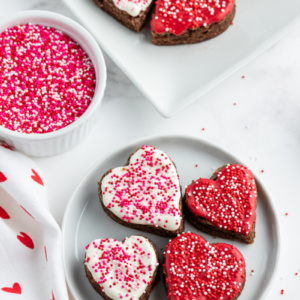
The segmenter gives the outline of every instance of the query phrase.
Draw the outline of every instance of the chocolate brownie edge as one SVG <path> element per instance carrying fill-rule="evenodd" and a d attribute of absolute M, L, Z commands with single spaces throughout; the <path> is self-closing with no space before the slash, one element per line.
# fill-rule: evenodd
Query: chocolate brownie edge
<path fill-rule="evenodd" d="M 132 16 L 125 11 L 121 10 L 114 4 L 113 0 L 94 0 L 94 1 L 98 6 L 99 7 L 125 26 L 135 32 L 139 32 L 142 28 L 154 4 L 153 0 L 145 11 L 141 11 L 139 15 L 135 17 Z"/>

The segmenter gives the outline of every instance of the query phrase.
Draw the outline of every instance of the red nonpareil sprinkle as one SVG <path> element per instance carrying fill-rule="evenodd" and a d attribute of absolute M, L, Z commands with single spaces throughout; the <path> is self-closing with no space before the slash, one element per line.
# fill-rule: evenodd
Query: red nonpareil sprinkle
<path fill-rule="evenodd" d="M 264 173 L 264 170 L 261 170 L 261 173 Z"/>
<path fill-rule="evenodd" d="M 205 128 L 202 128 L 202 131 L 205 131 Z"/>
<path fill-rule="evenodd" d="M 81 47 L 67 35 L 56 29 L 39 25 L 24 24 L 7 29 L 0 34 L 0 80 L 1 84 L 0 95 L 0 125 L 11 130 L 24 133 L 45 133 L 55 131 L 71 124 L 84 113 L 90 104 L 95 91 L 95 71 L 90 59 Z"/>
<path fill-rule="evenodd" d="M 235 102 L 232 104 L 235 106 L 238 104 Z"/>
<path fill-rule="evenodd" d="M 281 295 L 285 294 L 284 293 L 284 289 L 281 290 Z"/>
<path fill-rule="evenodd" d="M 298 274 L 299 273 L 295 273 L 296 277 Z"/>
<path fill-rule="evenodd" d="M 243 75 L 242 78 L 243 79 L 246 77 Z"/>
<path fill-rule="evenodd" d="M 198 167 L 198 164 L 196 164 L 195 167 Z"/>
<path fill-rule="evenodd" d="M 288 213 L 285 213 L 286 216 L 288 216 Z"/>

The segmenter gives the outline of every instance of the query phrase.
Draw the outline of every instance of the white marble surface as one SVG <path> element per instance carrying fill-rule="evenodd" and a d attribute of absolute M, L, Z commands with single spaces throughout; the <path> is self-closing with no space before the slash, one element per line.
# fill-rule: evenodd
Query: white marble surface
<path fill-rule="evenodd" d="M 282 256 L 278 274 L 267 300 L 288 299 L 294 300 L 300 298 L 300 275 L 296 276 L 295 272 L 300 272 L 300 242 L 297 234 L 300 227 L 300 201 L 297 182 L 300 163 L 300 25 L 277 44 L 250 64 L 228 79 L 198 101 L 170 119 L 166 119 L 160 116 L 113 62 L 105 55 L 108 72 L 108 82 L 99 120 L 91 132 L 81 144 L 67 153 L 55 157 L 35 159 L 44 172 L 49 189 L 50 208 L 59 224 L 61 224 L 65 208 L 72 192 L 82 177 L 95 162 L 103 158 L 106 154 L 135 139 L 150 135 L 175 133 L 190 134 L 206 138 L 222 145 L 248 163 L 251 168 L 256 171 L 265 170 L 260 176 L 273 197 L 279 214 L 282 234 Z M 43 9 L 58 12 L 74 18 L 67 8 L 58 0 L 1 0 L 0 17 L 19 10 L 32 9 Z M 284 296 L 279 293 L 281 289 L 285 290 Z M 240 78 L 244 75 L 245 79 Z"/>

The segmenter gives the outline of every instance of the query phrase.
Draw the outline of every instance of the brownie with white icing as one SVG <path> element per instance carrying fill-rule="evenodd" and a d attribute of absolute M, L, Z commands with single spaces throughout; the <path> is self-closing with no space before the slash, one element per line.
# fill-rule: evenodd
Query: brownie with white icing
<path fill-rule="evenodd" d="M 179 176 L 175 165 L 166 153 L 154 147 L 144 145 L 131 154 L 125 166 L 115 168 L 111 169 L 103 175 L 98 185 L 99 189 L 99 197 L 103 208 L 107 215 L 122 225 L 162 236 L 173 237 L 182 232 L 184 228 L 182 212 L 182 204 L 181 187 L 179 181 Z"/>
<path fill-rule="evenodd" d="M 113 17 L 122 24 L 128 28 L 136 32 L 140 31 L 145 23 L 147 17 L 151 11 L 154 4 L 154 0 L 98 0 L 94 0 L 97 5 L 102 9 Z"/>
<path fill-rule="evenodd" d="M 87 277 L 94 289 L 106 300 L 117 300 L 121 299 L 136 300 L 147 300 L 151 291 L 156 283 L 158 278 L 158 273 L 159 263 L 157 250 L 153 242 L 146 237 L 138 235 L 128 237 L 122 242 L 108 238 L 95 240 L 86 246 L 84 265 Z"/>

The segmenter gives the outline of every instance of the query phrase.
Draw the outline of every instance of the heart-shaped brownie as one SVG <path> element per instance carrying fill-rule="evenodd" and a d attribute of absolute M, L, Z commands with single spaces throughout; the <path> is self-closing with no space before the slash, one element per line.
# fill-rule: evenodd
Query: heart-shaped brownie
<path fill-rule="evenodd" d="M 86 247 L 86 253 L 84 262 L 87 277 L 94 288 L 100 295 L 106 299 L 126 299 L 130 300 L 147 299 L 155 283 L 159 264 L 158 261 L 158 254 L 155 245 L 147 238 L 143 236 L 131 236 L 120 242 L 114 239 L 98 239 L 94 241 Z"/>
<path fill-rule="evenodd" d="M 216 236 L 232 239 L 236 239 L 246 243 L 253 243 L 255 235 L 255 230 L 257 190 L 254 178 L 250 170 L 244 166 L 240 165 L 226 165 L 215 172 L 211 179 L 206 179 L 200 178 L 186 188 L 184 205 L 185 209 L 185 213 L 189 221 L 200 230 Z"/>
<path fill-rule="evenodd" d="M 152 39 L 153 43 L 160 45 L 170 45 L 192 43 L 200 42 L 214 37 L 226 30 L 233 20 L 235 12 L 235 0 L 196 0 L 192 1 L 180 0 L 159 0 L 156 2 L 155 13 L 151 21 Z"/>
<path fill-rule="evenodd" d="M 182 207 L 181 190 L 179 182 L 179 177 L 175 165 L 171 160 L 163 151 L 151 146 L 143 146 L 130 156 L 126 166 L 112 169 L 104 174 L 99 184 L 99 193 L 100 201 L 105 211 L 109 216 L 122 225 L 163 236 L 175 236 L 183 231 Z"/>
<path fill-rule="evenodd" d="M 245 261 L 243 256 L 238 249 L 231 245 L 223 243 L 215 244 L 211 244 L 200 236 L 194 233 L 184 233 L 173 239 L 166 247 L 165 255 L 164 272 L 168 296 L 168 300 L 234 300 L 238 298 L 243 288 L 245 280 Z"/>

